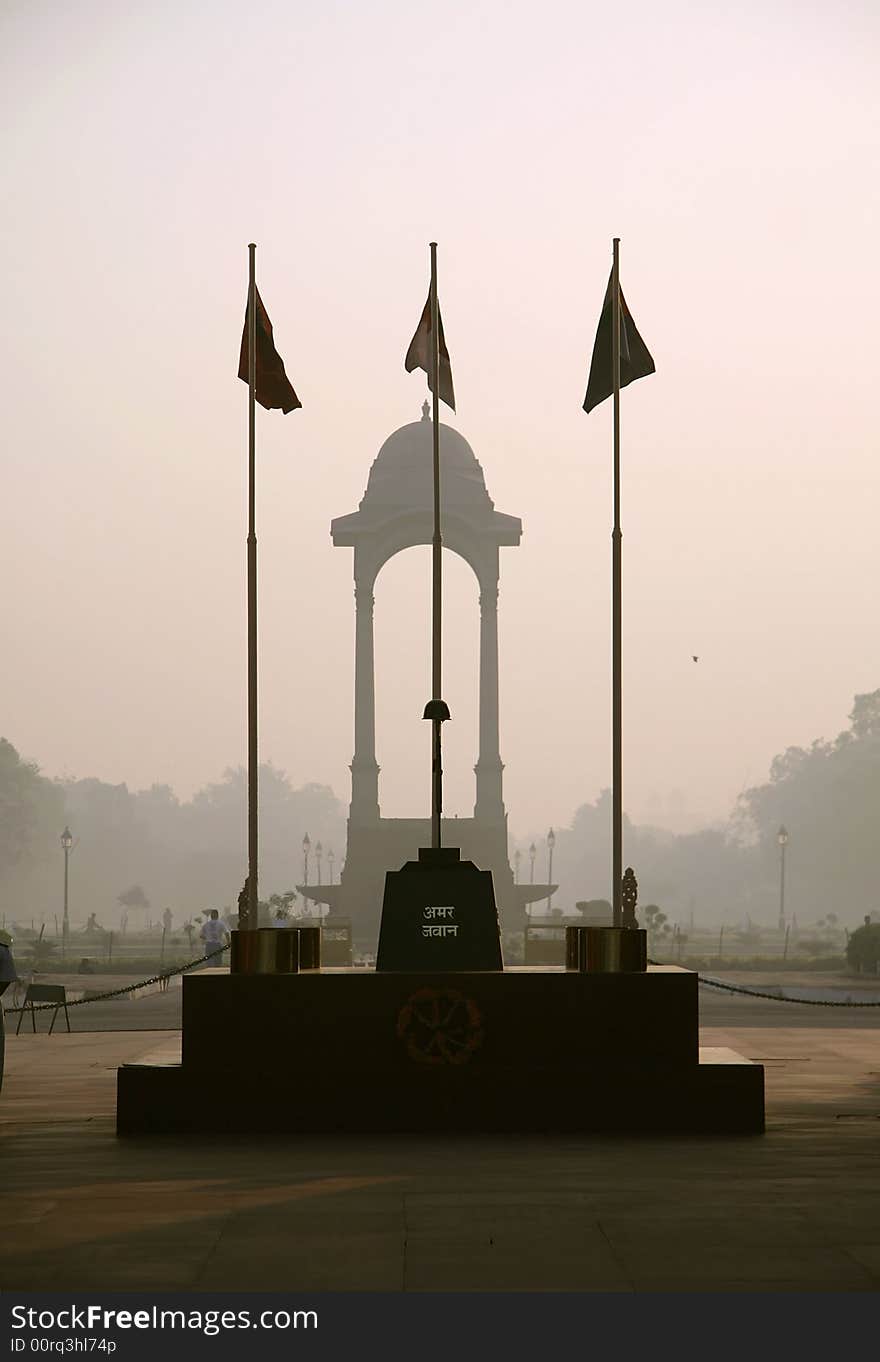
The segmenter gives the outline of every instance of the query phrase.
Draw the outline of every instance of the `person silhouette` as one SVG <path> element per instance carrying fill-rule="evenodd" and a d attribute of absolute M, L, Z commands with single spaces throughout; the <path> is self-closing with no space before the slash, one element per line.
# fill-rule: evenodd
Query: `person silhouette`
<path fill-rule="evenodd" d="M 229 940 L 229 934 L 224 921 L 220 920 L 218 909 L 211 909 L 208 916 L 201 929 L 200 935 L 206 955 L 225 950 Z M 222 954 L 213 954 L 211 959 L 206 963 L 209 968 L 214 968 L 222 966 L 223 962 Z"/>
<path fill-rule="evenodd" d="M 245 880 L 243 887 L 238 896 L 238 926 L 241 931 L 247 927 L 249 900 L 249 875 Z"/>

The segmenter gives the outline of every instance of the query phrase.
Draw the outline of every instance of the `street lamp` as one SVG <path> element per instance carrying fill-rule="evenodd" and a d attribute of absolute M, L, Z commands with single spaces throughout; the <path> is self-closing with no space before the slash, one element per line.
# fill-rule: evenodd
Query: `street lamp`
<path fill-rule="evenodd" d="M 519 873 L 521 857 L 521 851 L 517 848 L 514 853 L 514 883 L 519 884 Z"/>
<path fill-rule="evenodd" d="M 780 897 L 779 920 L 778 926 L 780 931 L 785 931 L 785 904 L 784 900 L 785 890 L 785 851 L 789 838 L 788 832 L 784 825 L 780 825 L 777 835 L 777 840 L 780 850 Z"/>
<path fill-rule="evenodd" d="M 548 886 L 552 886 L 552 872 L 553 852 L 555 845 L 555 834 L 552 826 L 547 835 L 547 844 L 549 856 L 548 873 Z M 547 912 L 549 917 L 551 909 L 552 887 L 550 887 L 547 899 Z"/>
<path fill-rule="evenodd" d="M 534 884 L 534 867 L 536 855 L 536 848 L 534 842 L 532 842 L 529 849 L 530 863 L 530 883 Z"/>
<path fill-rule="evenodd" d="M 69 857 L 73 844 L 73 837 L 67 825 L 60 839 L 64 854 L 64 887 L 62 933 L 62 957 L 66 959 L 69 935 L 68 893 L 69 879 Z"/>
<path fill-rule="evenodd" d="M 303 839 L 302 844 L 304 863 L 303 873 L 304 891 L 307 891 L 309 880 L 309 855 L 311 844 L 307 831 Z M 305 914 L 309 915 L 308 898 L 307 892 L 304 892 L 303 898 L 304 910 Z"/>
<path fill-rule="evenodd" d="M 315 846 L 315 854 L 317 866 L 317 881 L 319 888 L 322 884 L 322 860 L 323 848 L 320 839 Z M 317 910 L 319 917 L 323 918 L 324 912 L 324 905 L 319 901 Z"/>

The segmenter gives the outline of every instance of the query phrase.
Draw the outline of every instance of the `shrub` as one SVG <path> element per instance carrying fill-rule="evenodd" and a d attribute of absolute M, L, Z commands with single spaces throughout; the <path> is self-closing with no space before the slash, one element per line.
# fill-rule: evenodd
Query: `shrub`
<path fill-rule="evenodd" d="M 858 928 L 850 935 L 846 949 L 847 961 L 851 969 L 860 972 L 875 972 L 880 961 L 880 924 L 870 923 Z"/>

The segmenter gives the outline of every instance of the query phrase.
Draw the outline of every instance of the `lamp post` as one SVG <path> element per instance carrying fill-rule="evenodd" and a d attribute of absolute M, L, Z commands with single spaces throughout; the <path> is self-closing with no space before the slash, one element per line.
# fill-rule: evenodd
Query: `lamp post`
<path fill-rule="evenodd" d="M 782 824 L 777 832 L 777 840 L 780 850 L 780 897 L 779 920 L 778 926 L 780 931 L 785 931 L 785 904 L 784 900 L 785 890 L 785 852 L 789 837 L 787 830 Z"/>
<path fill-rule="evenodd" d="M 304 909 L 305 914 L 309 916 L 308 899 L 307 891 L 309 880 L 309 855 L 311 844 L 307 831 L 302 842 L 303 855 Z"/>
<path fill-rule="evenodd" d="M 534 842 L 532 842 L 529 849 L 530 863 L 530 883 L 534 884 L 534 869 L 536 854 L 536 848 Z"/>
<path fill-rule="evenodd" d="M 332 886 L 334 882 L 334 870 L 335 854 L 332 847 L 328 849 L 327 856 L 329 869 L 330 883 Z"/>
<path fill-rule="evenodd" d="M 69 933 L 68 895 L 69 883 L 69 858 L 73 843 L 73 838 L 68 826 L 66 826 L 60 840 L 64 853 L 64 887 L 62 933 L 62 958 L 66 959 L 68 947 Z"/>
<path fill-rule="evenodd" d="M 521 857 L 521 853 L 519 849 L 516 849 L 514 853 L 514 883 L 519 884 L 519 874 Z"/>
<path fill-rule="evenodd" d="M 549 890 L 547 900 L 547 914 L 550 915 L 552 894 L 552 874 L 553 852 L 555 845 L 555 833 L 551 826 L 547 836 L 547 844 L 549 856 L 548 873 L 548 886 Z"/>
<path fill-rule="evenodd" d="M 316 844 L 315 849 L 315 853 L 317 868 L 317 881 L 319 888 L 322 884 L 322 860 L 323 848 L 320 839 Z M 318 906 L 318 913 L 319 917 L 323 917 L 324 909 L 323 905 L 319 899 Z"/>

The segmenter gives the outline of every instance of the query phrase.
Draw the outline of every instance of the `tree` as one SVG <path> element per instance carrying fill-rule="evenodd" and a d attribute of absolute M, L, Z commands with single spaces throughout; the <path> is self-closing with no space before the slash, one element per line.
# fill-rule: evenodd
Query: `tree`
<path fill-rule="evenodd" d="M 613 911 L 610 901 L 603 899 L 588 900 L 576 902 L 575 906 L 584 918 L 595 918 L 610 921 Z"/>
<path fill-rule="evenodd" d="M 803 917 L 824 915 L 830 902 L 838 913 L 847 904 L 851 912 L 860 912 L 876 895 L 876 859 L 877 829 L 880 824 L 880 690 L 854 697 L 849 727 L 832 741 L 817 740 L 808 748 L 791 748 L 772 762 L 769 782 L 746 791 L 739 803 L 739 824 L 744 837 L 752 842 L 751 875 L 756 890 L 755 898 L 766 916 L 772 916 L 779 891 L 779 828 L 783 823 L 789 831 L 786 866 L 787 897 Z"/>
<path fill-rule="evenodd" d="M 36 862 L 58 852 L 57 840 L 65 821 L 65 808 L 63 792 L 56 784 L 40 774 L 38 765 L 23 760 L 13 745 L 4 738 L 0 738 L 0 876 L 18 868 L 27 869 Z"/>
<path fill-rule="evenodd" d="M 866 917 L 864 924 L 850 935 L 846 949 L 847 961 L 850 968 L 858 972 L 876 972 L 880 963 L 880 924 L 873 923 Z"/>
<path fill-rule="evenodd" d="M 880 737 L 880 688 L 872 693 L 854 696 L 853 708 L 849 716 L 852 735 L 857 740 L 861 740 Z"/>
<path fill-rule="evenodd" d="M 716 915 L 747 907 L 749 890 L 755 876 L 749 865 L 757 859 L 737 828 L 730 826 L 708 827 L 690 834 L 676 835 L 664 829 L 636 825 L 624 817 L 625 860 L 636 869 L 642 899 L 666 902 L 668 911 L 684 915 L 695 898 Z M 569 898 L 584 901 L 584 886 L 590 886 L 592 896 L 610 898 L 611 837 L 611 794 L 604 789 L 593 803 L 582 804 L 575 813 L 570 829 L 558 828 L 553 868 L 560 884 L 560 903 Z"/>
<path fill-rule="evenodd" d="M 117 896 L 117 902 L 124 908 L 145 910 L 149 908 L 150 904 L 141 886 L 139 885 L 134 885 Z"/>
<path fill-rule="evenodd" d="M 182 921 L 206 903 L 229 903 L 240 888 L 247 867 L 247 782 L 245 770 L 231 767 L 219 781 L 208 785 L 187 802 L 181 802 L 166 784 L 139 791 L 88 777 L 55 782 L 41 775 L 35 765 L 23 760 L 10 742 L 0 739 L 0 912 L 10 918 L 57 905 L 63 871 L 60 835 L 67 823 L 79 842 L 70 878 L 71 921 L 84 920 L 90 906 L 111 905 L 121 914 L 126 906 L 118 896 L 120 884 L 134 888 L 149 882 L 155 901 L 171 905 Z M 295 789 L 284 772 L 266 763 L 260 767 L 261 817 L 261 888 L 268 892 L 300 882 L 302 871 L 301 839 L 305 830 L 339 854 L 346 843 L 346 810 L 330 788 L 312 783 Z"/>
<path fill-rule="evenodd" d="M 654 949 L 659 939 L 669 934 L 671 929 L 668 924 L 667 916 L 658 905 L 653 903 L 646 906 L 640 911 L 646 926 L 649 948 Z"/>

